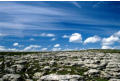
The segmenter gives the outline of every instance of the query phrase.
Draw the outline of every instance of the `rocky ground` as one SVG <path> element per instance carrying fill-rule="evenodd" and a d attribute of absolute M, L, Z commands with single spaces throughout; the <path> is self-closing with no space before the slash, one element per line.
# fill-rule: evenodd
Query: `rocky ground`
<path fill-rule="evenodd" d="M 120 81 L 120 53 L 116 52 L 110 52 L 92 51 L 73 51 L 69 52 L 65 51 L 67 52 L 52 52 L 38 53 L 34 53 L 28 54 L 30 53 L 24 54 L 11 54 L 13 53 L 5 54 L 0 54 L 0 81 Z"/>

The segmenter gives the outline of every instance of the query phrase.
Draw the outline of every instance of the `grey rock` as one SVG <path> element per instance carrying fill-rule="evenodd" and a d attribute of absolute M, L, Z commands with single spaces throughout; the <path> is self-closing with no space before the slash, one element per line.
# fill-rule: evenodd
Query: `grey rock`
<path fill-rule="evenodd" d="M 38 79 L 42 77 L 43 73 L 41 72 L 38 72 L 34 73 L 33 77 L 34 79 Z"/>
<path fill-rule="evenodd" d="M 100 71 L 95 69 L 91 69 L 89 70 L 83 74 L 87 75 L 91 76 L 90 75 L 94 76 L 98 76 L 100 72 L 98 72 Z"/>
<path fill-rule="evenodd" d="M 20 81 L 21 80 L 21 76 L 18 74 L 7 74 L 5 75 L 4 75 L 2 79 L 4 80 L 2 81 Z"/>
<path fill-rule="evenodd" d="M 16 64 L 17 65 L 12 65 L 11 68 L 15 69 L 16 72 L 20 72 L 24 69 L 24 65 Z"/>
<path fill-rule="evenodd" d="M 108 81 L 120 81 L 120 79 L 111 79 Z"/>
<path fill-rule="evenodd" d="M 50 70 L 51 69 L 50 66 L 46 66 L 42 69 L 45 70 Z"/>
<path fill-rule="evenodd" d="M 70 81 L 75 81 L 80 80 L 78 81 L 83 81 L 83 77 L 82 77 L 78 75 L 62 75 L 50 74 L 51 75 L 42 76 L 38 81 L 44 80 L 51 81 L 55 80 L 58 81 L 56 80 L 61 81 L 67 81 L 72 80 Z"/>

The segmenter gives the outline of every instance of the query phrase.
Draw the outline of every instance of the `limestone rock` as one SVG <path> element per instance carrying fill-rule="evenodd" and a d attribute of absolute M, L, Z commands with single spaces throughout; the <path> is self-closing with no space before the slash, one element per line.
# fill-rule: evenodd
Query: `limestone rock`
<path fill-rule="evenodd" d="M 5 75 L 4 75 L 2 79 L 4 80 L 2 81 L 21 81 L 22 80 L 20 75 L 18 74 L 7 74 Z"/>

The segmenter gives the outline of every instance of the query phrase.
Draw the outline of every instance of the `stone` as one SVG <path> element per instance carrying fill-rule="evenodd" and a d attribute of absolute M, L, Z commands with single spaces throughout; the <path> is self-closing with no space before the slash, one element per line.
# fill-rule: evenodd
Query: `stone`
<path fill-rule="evenodd" d="M 99 70 L 93 69 L 91 69 L 89 70 L 83 74 L 87 75 L 91 76 L 90 75 L 94 76 L 97 75 L 95 76 L 99 75 Z"/>
<path fill-rule="evenodd" d="M 51 61 L 50 62 L 51 67 L 52 66 L 56 64 L 57 63 L 53 60 Z"/>
<path fill-rule="evenodd" d="M 120 81 L 120 79 L 111 79 L 108 81 Z"/>
<path fill-rule="evenodd" d="M 87 81 L 88 79 L 88 77 L 100 77 L 105 78 L 109 80 L 113 80 L 118 81 L 120 78 L 120 54 L 118 53 L 112 53 L 94 52 L 84 50 L 86 51 L 84 52 L 65 52 L 67 51 L 62 52 L 58 52 L 36 53 L 30 54 L 14 55 L 10 54 L 10 56 L 8 55 L 0 55 L 4 59 L 0 59 L 0 80 L 3 81 L 12 81 L 16 80 L 16 75 L 18 75 L 21 77 L 16 81 L 31 81 L 38 80 L 38 81 L 42 79 L 42 77 L 46 77 L 45 79 L 46 81 L 46 78 L 50 80 L 54 78 L 59 79 L 59 81 Z M 83 72 L 80 71 L 84 69 L 84 74 L 85 75 L 80 76 L 79 73 L 83 74 Z M 74 78 L 74 77 L 76 74 L 76 78 Z M 77 77 L 78 75 L 80 78 Z M 56 74 L 51 74 L 54 73 Z M 63 72 L 65 73 L 62 73 Z M 64 74 L 66 75 L 63 75 Z M 52 78 L 49 78 L 50 77 Z M 15 80 L 12 80 L 13 79 Z"/>
<path fill-rule="evenodd" d="M 111 75 L 110 74 L 103 71 L 102 70 L 100 77 L 106 78 L 109 79 L 111 78 Z"/>
<path fill-rule="evenodd" d="M 22 80 L 20 75 L 18 74 L 7 74 L 5 75 L 4 75 L 2 79 L 4 80 L 2 81 L 21 81 Z"/>
<path fill-rule="evenodd" d="M 45 70 L 50 70 L 50 66 L 46 66 L 42 69 Z"/>
<path fill-rule="evenodd" d="M 14 69 L 15 69 L 16 72 L 20 72 L 24 69 L 24 65 L 17 64 L 10 67 Z"/>
<path fill-rule="evenodd" d="M 27 79 L 24 81 L 34 81 L 31 79 Z"/>
<path fill-rule="evenodd" d="M 42 76 L 38 81 L 44 80 L 51 81 L 56 81 L 54 80 L 58 81 L 56 80 L 61 81 L 67 81 L 65 80 L 69 81 L 67 80 L 76 81 L 77 80 L 82 81 L 83 79 L 84 78 L 78 75 L 62 75 L 50 74 L 51 75 Z"/>
<path fill-rule="evenodd" d="M 33 77 L 34 79 L 38 79 L 44 74 L 40 72 L 36 72 L 37 73 L 34 73 Z"/>
<path fill-rule="evenodd" d="M 24 64 L 28 62 L 25 60 L 18 60 L 20 61 L 15 61 L 16 64 Z"/>

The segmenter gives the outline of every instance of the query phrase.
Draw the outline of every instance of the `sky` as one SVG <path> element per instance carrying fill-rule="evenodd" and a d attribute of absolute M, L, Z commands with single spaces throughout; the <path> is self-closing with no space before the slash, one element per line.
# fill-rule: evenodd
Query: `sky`
<path fill-rule="evenodd" d="M 9 2 L 5 1 L 0 1 L 0 51 L 54 51 L 73 50 L 94 49 L 119 49 L 120 47 L 120 2 L 118 1 L 11 1 Z"/>

